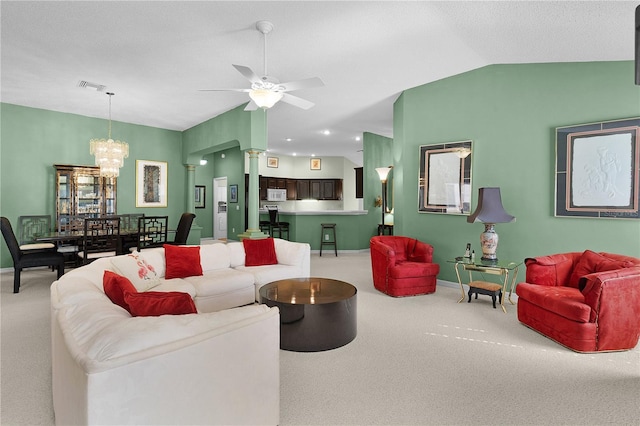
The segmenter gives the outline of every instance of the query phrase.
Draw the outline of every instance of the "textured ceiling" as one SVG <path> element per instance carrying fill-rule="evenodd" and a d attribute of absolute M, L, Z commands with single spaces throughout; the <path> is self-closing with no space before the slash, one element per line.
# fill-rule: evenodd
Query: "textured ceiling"
<path fill-rule="evenodd" d="M 404 1 L 192 2 L 174 1 L 145 2 L 32 2 L 1 1 L 1 102 L 104 118 L 108 117 L 108 99 L 106 94 L 76 87 L 81 80 L 104 85 L 115 94 L 112 101 L 113 120 L 182 131 L 249 101 L 246 92 L 200 92 L 207 88 L 248 88 L 248 83 L 231 65 L 246 65 L 262 76 L 263 64 L 263 36 L 254 28 L 257 20 L 270 20 L 276 28 L 267 37 L 268 73 L 283 82 L 318 76 L 324 81 L 325 87 L 297 91 L 292 94 L 316 102 L 316 107 L 305 111 L 281 102 L 268 112 L 269 148 L 275 154 L 290 155 L 344 156 L 361 165 L 362 142 L 355 139 L 365 131 L 392 137 L 393 102 L 403 90 L 490 64 L 544 62 L 632 60 L 634 48 L 634 15 L 637 2 L 615 1 L 518 1 L 466 2 Z M 321 133 L 328 128 L 330 136 Z"/>

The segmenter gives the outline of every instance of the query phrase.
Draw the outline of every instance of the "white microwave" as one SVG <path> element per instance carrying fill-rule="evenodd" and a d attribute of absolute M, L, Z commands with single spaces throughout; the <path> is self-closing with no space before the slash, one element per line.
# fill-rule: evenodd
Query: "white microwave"
<path fill-rule="evenodd" d="M 286 193 L 286 189 L 267 189 L 267 201 L 286 201 L 287 197 Z"/>

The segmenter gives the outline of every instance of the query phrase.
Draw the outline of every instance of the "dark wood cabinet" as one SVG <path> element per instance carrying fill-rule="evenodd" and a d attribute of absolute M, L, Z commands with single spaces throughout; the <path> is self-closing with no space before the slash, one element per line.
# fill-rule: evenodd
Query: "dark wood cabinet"
<path fill-rule="evenodd" d="M 357 199 L 362 199 L 363 197 L 363 167 L 358 167 L 354 169 L 355 171 L 355 195 Z"/>
<path fill-rule="evenodd" d="M 286 179 L 287 200 L 296 200 L 297 198 L 297 187 L 296 180 L 294 179 Z"/>
<path fill-rule="evenodd" d="M 342 190 L 342 179 L 296 179 L 259 176 L 259 188 L 260 200 L 267 201 L 267 189 L 286 189 L 287 200 L 303 200 L 307 199 L 324 200 L 341 200 L 343 195 Z"/>
<path fill-rule="evenodd" d="M 297 179 L 296 181 L 296 185 L 297 191 L 296 198 L 297 200 L 301 200 L 310 199 L 311 197 L 310 193 L 309 180 L 305 179 Z"/>

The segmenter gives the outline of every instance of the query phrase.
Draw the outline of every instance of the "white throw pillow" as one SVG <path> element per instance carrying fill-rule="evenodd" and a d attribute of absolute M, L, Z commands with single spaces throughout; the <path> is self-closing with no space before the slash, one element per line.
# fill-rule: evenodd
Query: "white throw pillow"
<path fill-rule="evenodd" d="M 144 292 L 160 284 L 160 280 L 154 267 L 145 260 L 140 252 L 135 251 L 129 254 L 111 258 L 111 263 L 117 273 L 124 276 L 129 279 L 139 292 Z"/>

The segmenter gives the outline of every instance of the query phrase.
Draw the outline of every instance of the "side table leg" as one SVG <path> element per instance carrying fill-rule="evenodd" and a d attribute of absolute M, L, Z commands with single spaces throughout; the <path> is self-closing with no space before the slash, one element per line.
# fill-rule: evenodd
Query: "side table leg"
<path fill-rule="evenodd" d="M 513 277 L 511 281 L 510 289 L 508 298 L 509 302 L 513 305 L 515 305 L 516 304 L 512 301 L 511 297 L 515 284 L 516 278 L 517 280 L 518 267 L 516 267 L 513 272 Z"/>
<path fill-rule="evenodd" d="M 460 285 L 461 291 L 461 297 L 458 301 L 457 303 L 458 303 L 462 302 L 465 298 L 465 294 L 463 285 L 461 279 L 460 274 L 458 268 L 458 264 L 456 263 L 454 267 L 456 274 L 458 280 Z"/>

